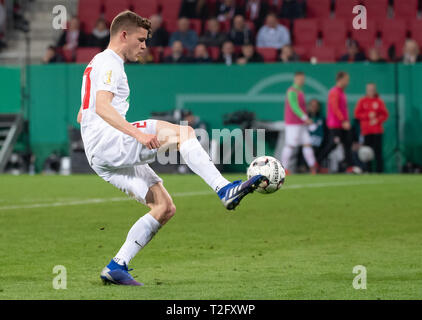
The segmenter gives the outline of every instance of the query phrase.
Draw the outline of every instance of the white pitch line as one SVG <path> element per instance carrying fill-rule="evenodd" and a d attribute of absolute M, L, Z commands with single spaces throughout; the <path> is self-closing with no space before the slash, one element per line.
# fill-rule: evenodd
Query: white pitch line
<path fill-rule="evenodd" d="M 84 200 L 70 201 L 67 202 L 65 201 L 50 203 L 37 203 L 25 205 L 18 205 L 6 206 L 0 207 L 0 210 L 28 209 L 39 208 L 53 207 L 70 206 L 79 205 L 94 204 L 112 202 L 126 201 L 133 200 L 133 198 L 125 197 L 114 197 L 110 198 L 97 198 Z M 371 184 L 380 184 L 384 182 L 380 180 L 381 181 L 362 181 L 350 182 L 351 181 L 338 182 L 318 183 L 306 184 L 286 185 L 281 189 L 292 189 L 313 188 L 317 188 L 341 186 L 349 186 Z M 173 193 L 171 197 L 185 197 L 207 195 L 214 195 L 215 193 L 211 191 L 198 191 L 196 192 L 185 192 Z"/>

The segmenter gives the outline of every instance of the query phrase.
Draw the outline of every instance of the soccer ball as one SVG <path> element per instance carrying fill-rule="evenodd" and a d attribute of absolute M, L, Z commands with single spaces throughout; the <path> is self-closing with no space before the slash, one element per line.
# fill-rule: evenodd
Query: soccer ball
<path fill-rule="evenodd" d="M 373 160 L 374 158 L 374 152 L 372 148 L 368 146 L 361 146 L 358 151 L 358 156 L 360 160 L 361 161 L 365 163 Z"/>
<path fill-rule="evenodd" d="M 269 156 L 262 156 L 253 160 L 247 171 L 248 180 L 253 176 L 260 174 L 268 178 L 268 182 L 266 181 L 262 182 L 256 190 L 260 193 L 267 194 L 272 193 L 276 191 L 281 188 L 284 183 L 285 179 L 285 171 L 280 161 L 273 157 Z"/>

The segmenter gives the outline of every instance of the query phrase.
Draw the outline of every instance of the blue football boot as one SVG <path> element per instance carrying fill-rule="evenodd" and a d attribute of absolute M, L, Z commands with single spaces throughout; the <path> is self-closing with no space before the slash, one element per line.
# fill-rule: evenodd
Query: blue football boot
<path fill-rule="evenodd" d="M 228 210 L 233 210 L 239 204 L 243 197 L 257 189 L 260 184 L 264 181 L 268 182 L 268 178 L 261 175 L 257 175 L 252 177 L 248 180 L 242 183 L 242 181 L 240 180 L 235 181 L 227 185 L 218 191 L 217 193 L 223 204 Z"/>
<path fill-rule="evenodd" d="M 136 281 L 128 272 L 134 269 L 129 270 L 126 264 L 122 265 L 117 264 L 114 260 L 111 260 L 109 264 L 102 270 L 100 277 L 105 284 L 129 285 L 132 286 L 142 286 L 143 284 Z"/>

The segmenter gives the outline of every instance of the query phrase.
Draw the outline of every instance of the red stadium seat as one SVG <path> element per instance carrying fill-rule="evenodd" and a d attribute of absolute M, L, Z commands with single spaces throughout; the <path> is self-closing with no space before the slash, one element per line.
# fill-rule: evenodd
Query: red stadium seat
<path fill-rule="evenodd" d="M 361 47 L 365 50 L 374 46 L 377 36 L 377 31 L 376 24 L 375 22 L 368 19 L 367 25 L 367 29 L 352 29 L 352 35 L 351 33 L 352 38 L 358 42 Z"/>
<path fill-rule="evenodd" d="M 164 21 L 164 26 L 166 30 L 170 33 L 174 32 L 178 30 L 178 21 L 176 20 L 170 20 L 168 19 Z"/>
<path fill-rule="evenodd" d="M 410 22 L 410 24 L 411 38 L 418 42 L 418 43 L 422 48 L 422 20 L 416 19 Z"/>
<path fill-rule="evenodd" d="M 275 62 L 277 59 L 277 54 L 278 50 L 274 48 L 256 48 L 256 50 L 263 58 L 265 63 L 266 62 Z"/>
<path fill-rule="evenodd" d="M 217 61 L 220 55 L 220 48 L 218 47 L 208 47 L 208 51 L 211 58 L 215 61 Z"/>
<path fill-rule="evenodd" d="M 308 61 L 309 59 L 309 55 L 312 47 L 302 46 L 295 45 L 294 48 L 294 52 L 300 57 L 300 61 Z"/>
<path fill-rule="evenodd" d="M 293 31 L 294 39 L 295 44 L 299 46 L 315 46 L 318 36 L 318 25 L 316 19 L 296 19 L 294 22 L 294 27 Z"/>
<path fill-rule="evenodd" d="M 159 63 L 161 60 L 161 53 L 160 49 L 162 48 L 154 47 L 149 47 L 149 50 L 152 55 L 154 59 L 154 63 Z"/>
<path fill-rule="evenodd" d="M 199 19 L 190 19 L 190 28 L 196 32 L 199 37 L 202 33 L 202 21 Z"/>
<path fill-rule="evenodd" d="M 60 48 L 58 48 L 58 52 L 63 56 L 66 62 L 74 62 L 75 58 L 75 54 L 73 50 L 66 49 Z"/>
<path fill-rule="evenodd" d="M 318 62 L 335 62 L 337 54 L 335 49 L 331 47 L 324 46 L 322 47 L 316 47 L 312 48 L 310 52 L 309 57 L 314 57 L 316 58 Z"/>
<path fill-rule="evenodd" d="M 376 23 L 380 21 L 384 21 L 387 17 L 388 11 L 388 0 L 366 0 L 364 4 L 367 10 L 367 15 L 368 21 L 375 21 Z"/>
<path fill-rule="evenodd" d="M 227 33 L 229 32 L 231 28 L 231 24 L 230 20 L 225 20 L 227 21 L 220 21 L 220 28 L 221 32 L 225 32 Z"/>
<path fill-rule="evenodd" d="M 251 30 L 253 36 L 254 35 L 256 34 L 255 24 L 251 21 L 246 21 L 246 23 L 249 29 Z"/>
<path fill-rule="evenodd" d="M 346 41 L 347 36 L 347 32 L 346 25 L 345 21 L 340 19 L 329 19 L 331 20 L 326 20 L 322 22 L 323 41 L 324 45 L 333 46 L 344 46 Z"/>
<path fill-rule="evenodd" d="M 407 28 L 406 27 L 406 23 L 404 20 L 394 19 L 386 19 L 383 23 L 381 29 L 383 46 L 389 47 L 394 43 L 398 49 L 402 47 L 406 39 Z"/>
<path fill-rule="evenodd" d="M 316 18 L 320 19 L 323 18 L 327 18 L 330 16 L 331 12 L 331 0 L 307 0 L 307 17 L 310 18 Z"/>
<path fill-rule="evenodd" d="M 404 18 L 408 19 L 408 18 L 412 19 L 417 17 L 418 4 L 418 0 L 407 0 L 403 1 L 403 0 L 399 1 L 395 0 L 397 1 L 394 1 L 394 17 L 397 18 Z"/>
<path fill-rule="evenodd" d="M 100 17 L 102 9 L 102 4 L 101 0 L 79 0 L 78 5 L 78 17 L 81 23 L 81 29 L 87 33 L 91 33 L 95 25 L 97 19 Z"/>
<path fill-rule="evenodd" d="M 146 0 L 148 1 L 142 0 L 132 0 L 133 8 L 134 12 L 143 17 L 149 17 L 154 14 L 158 13 L 158 0 Z"/>
<path fill-rule="evenodd" d="M 76 49 L 76 63 L 89 63 L 95 55 L 101 51 L 100 48 L 96 47 L 82 47 Z"/>
<path fill-rule="evenodd" d="M 335 17 L 337 18 L 341 18 L 347 20 L 347 22 L 349 22 L 353 19 L 354 13 L 353 15 L 353 10 L 354 6 L 361 4 L 361 0 L 336 0 L 335 3 Z"/>
<path fill-rule="evenodd" d="M 170 19 L 171 20 L 177 20 L 179 13 L 181 5 L 182 0 L 160 0 L 161 8 L 161 14 L 164 20 Z"/>
<path fill-rule="evenodd" d="M 121 0 L 117 1 L 113 0 L 104 0 L 105 13 L 104 18 L 110 23 L 118 13 L 119 13 L 130 8 L 130 4 L 128 0 Z"/>

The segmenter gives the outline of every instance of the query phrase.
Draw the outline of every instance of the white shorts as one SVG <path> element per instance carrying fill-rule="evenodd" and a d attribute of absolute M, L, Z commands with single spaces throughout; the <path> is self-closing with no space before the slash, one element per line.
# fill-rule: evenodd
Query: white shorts
<path fill-rule="evenodd" d="M 117 130 L 113 130 L 113 135 L 107 134 L 100 153 L 91 156 L 91 166 L 96 173 L 102 178 L 141 203 L 146 204 L 145 198 L 150 187 L 157 183 L 162 182 L 162 179 L 149 167 L 148 163 L 154 161 L 158 149 L 150 150 L 135 139 Z M 156 134 L 156 120 L 145 120 L 132 123 L 138 127 L 142 132 L 150 134 Z"/>
<path fill-rule="evenodd" d="M 311 145 L 311 140 L 307 125 L 303 125 L 287 124 L 289 125 L 285 125 L 285 143 L 287 146 L 296 147 L 306 145 Z"/>

